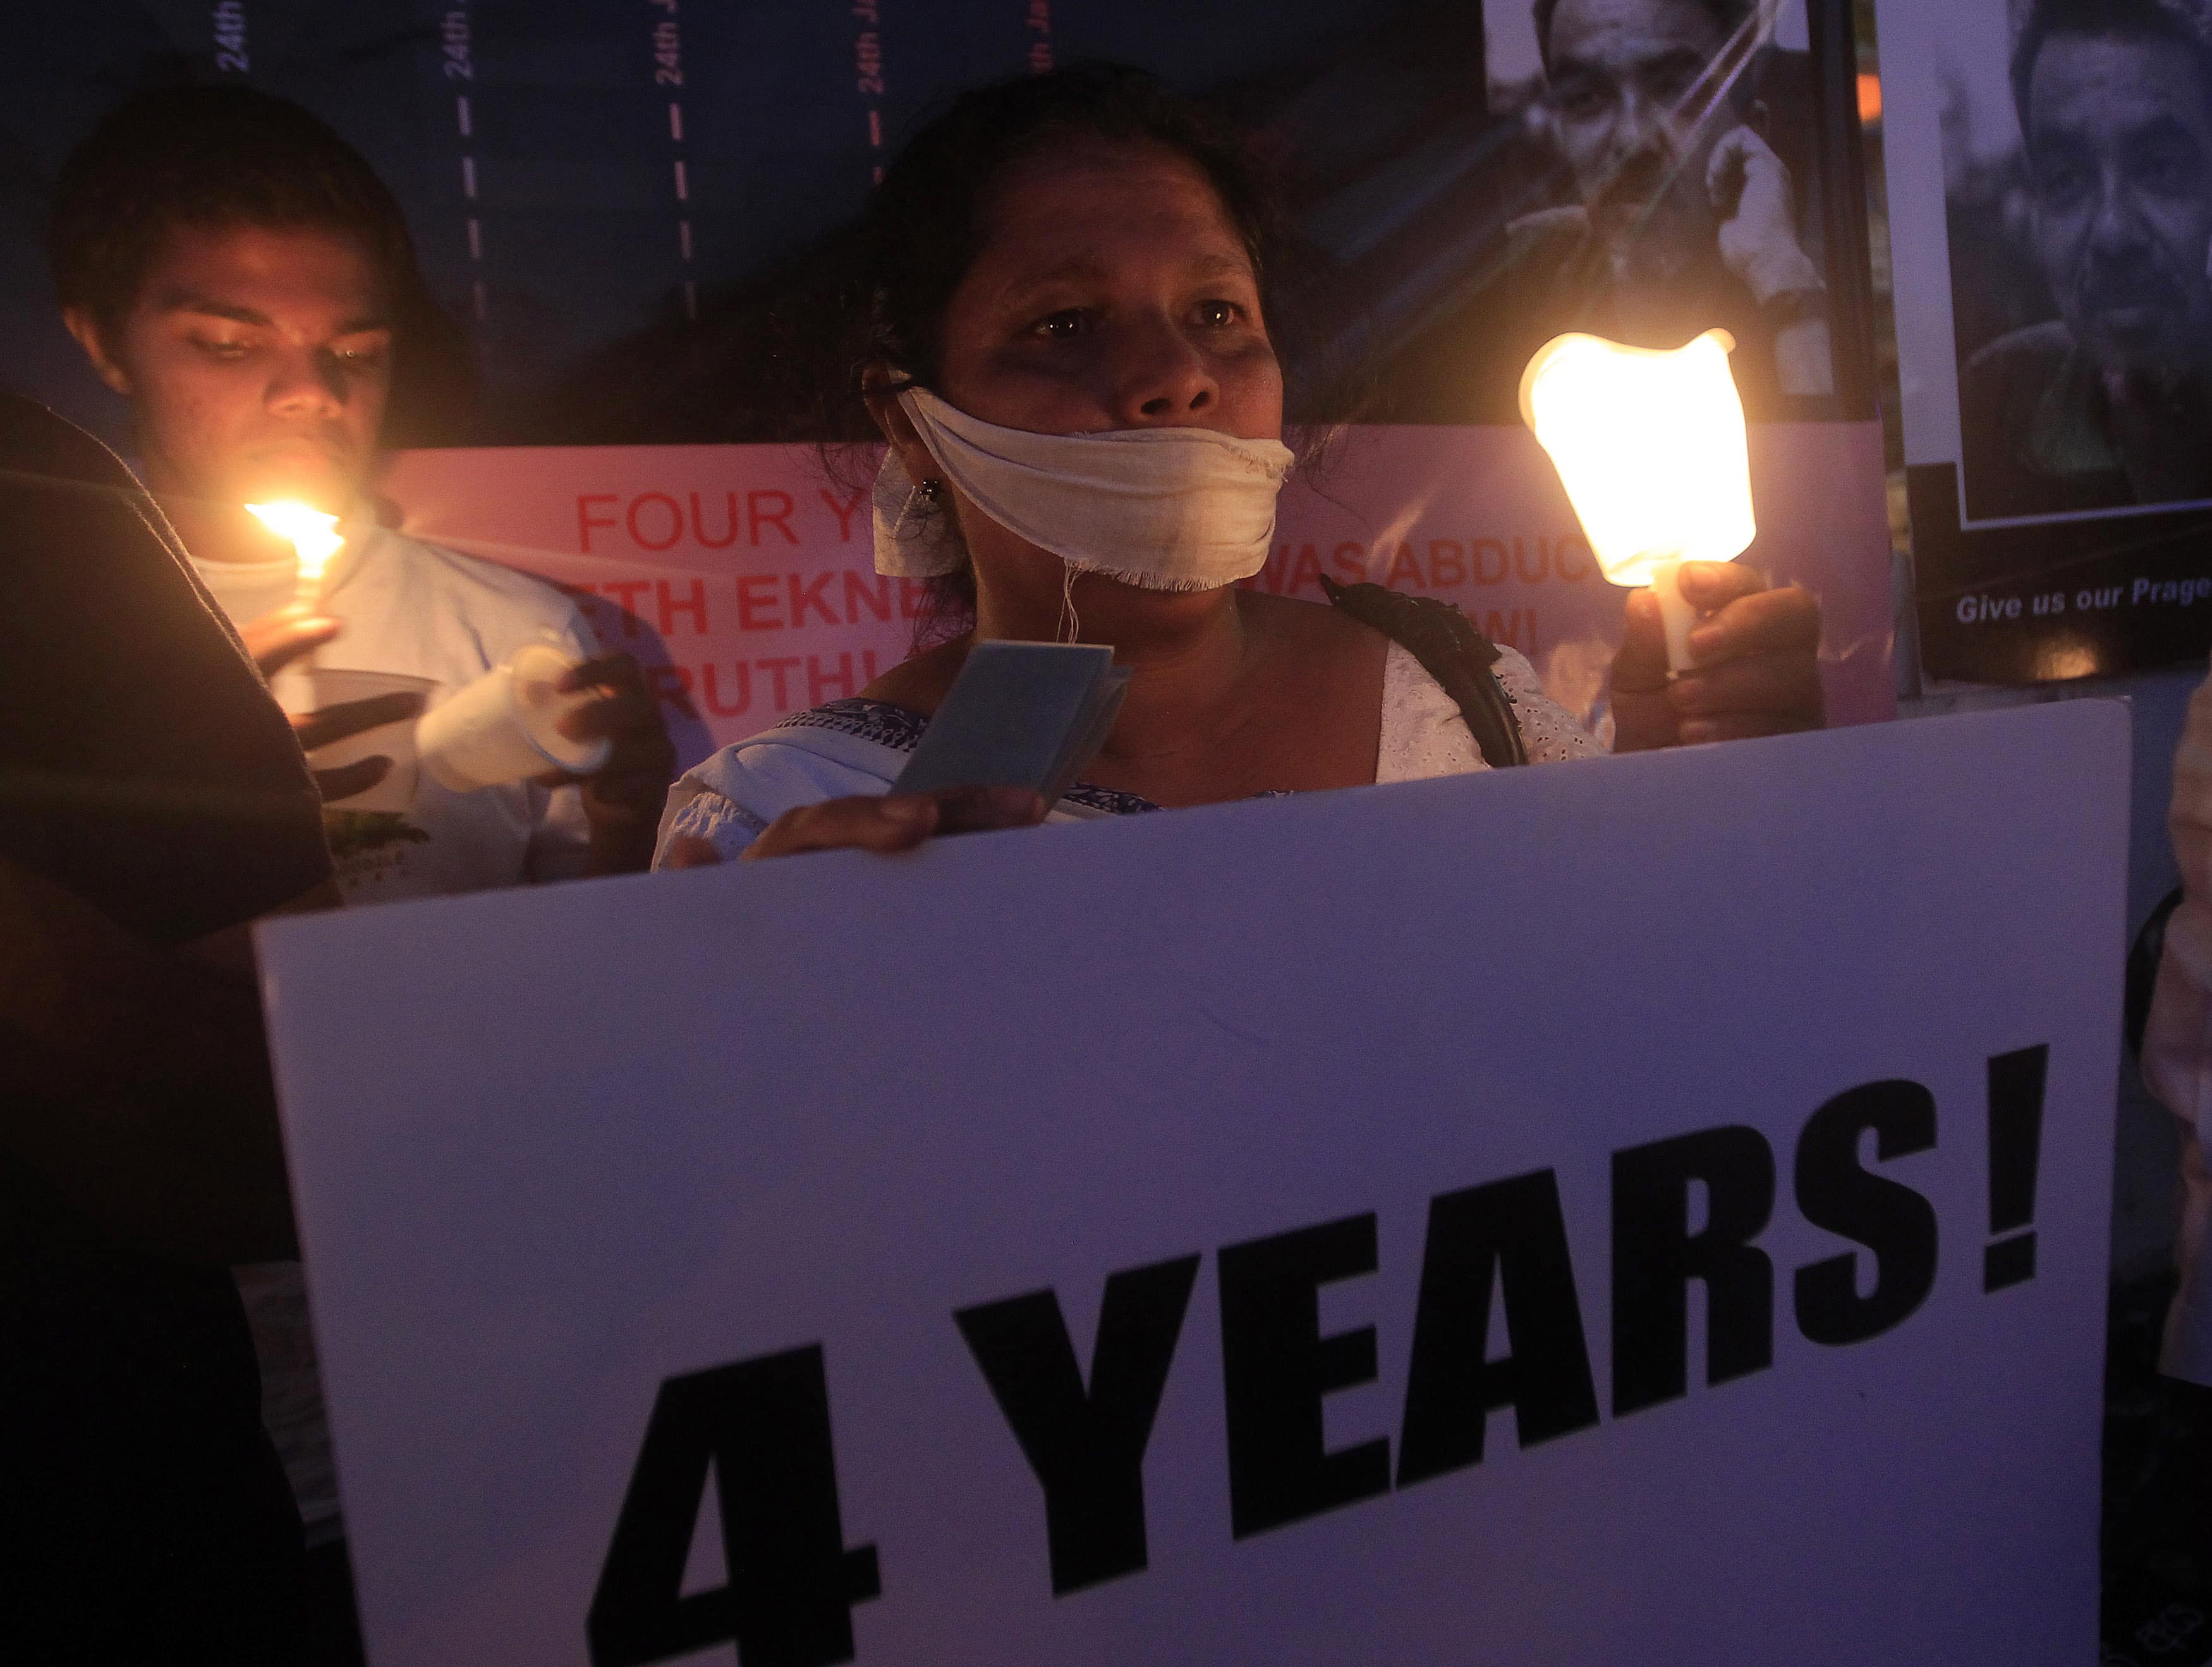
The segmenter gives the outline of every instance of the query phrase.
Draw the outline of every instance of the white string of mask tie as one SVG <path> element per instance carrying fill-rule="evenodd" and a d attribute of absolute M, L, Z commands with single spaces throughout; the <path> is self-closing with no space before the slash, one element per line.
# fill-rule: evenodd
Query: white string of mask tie
<path fill-rule="evenodd" d="M 1056 630 L 1055 641 L 1069 643 L 1079 642 L 1080 620 L 1074 604 L 1073 589 L 1078 573 L 1077 568 L 1071 563 L 1065 566 L 1060 613 Z"/>
<path fill-rule="evenodd" d="M 1069 563 L 1063 592 L 1062 626 L 1074 624 L 1073 581 L 1078 573 L 1096 572 L 1142 588 L 1179 591 L 1217 588 L 1260 571 L 1271 550 L 1279 493 L 1295 459 L 1279 441 L 1242 439 L 1205 428 L 1161 427 L 1079 435 L 1048 435 L 1000 427 L 963 413 L 924 389 L 909 386 L 897 397 L 945 478 L 992 520 Z M 875 566 L 879 574 L 925 578 L 957 570 L 962 552 L 951 517 L 921 511 L 920 490 L 890 449 L 878 472 L 872 495 Z"/>

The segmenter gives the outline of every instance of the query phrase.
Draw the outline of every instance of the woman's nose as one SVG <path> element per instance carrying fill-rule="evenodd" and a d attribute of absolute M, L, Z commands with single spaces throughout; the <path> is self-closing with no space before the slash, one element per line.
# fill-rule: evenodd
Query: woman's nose
<path fill-rule="evenodd" d="M 1210 409 L 1218 399 L 1220 388 L 1206 356 L 1171 319 L 1151 320 L 1127 332 L 1119 349 L 1115 400 L 1117 422 L 1123 427 L 1172 425 Z"/>

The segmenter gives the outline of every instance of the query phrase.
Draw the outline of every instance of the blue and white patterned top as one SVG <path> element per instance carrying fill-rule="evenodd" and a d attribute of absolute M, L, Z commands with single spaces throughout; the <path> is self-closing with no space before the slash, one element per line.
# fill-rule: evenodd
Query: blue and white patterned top
<path fill-rule="evenodd" d="M 884 793 L 896 779 L 929 722 L 925 715 L 884 702 L 848 697 L 793 715 L 759 735 L 720 751 L 684 777 L 672 791 L 661 829 L 658 867 L 678 837 L 705 839 L 725 858 L 738 855 L 785 811 L 827 799 Z M 1403 647 L 1393 642 L 1386 660 L 1376 782 L 1380 784 L 1486 770 L 1455 703 Z M 1530 764 L 1554 763 L 1601 753 L 1603 749 L 1565 710 L 1547 697 L 1527 660 L 1503 648 L 1494 670 L 1512 703 Z M 1048 821 L 1066 821 L 1153 812 L 1162 807 L 1139 795 L 1079 782 L 1056 805 Z"/>

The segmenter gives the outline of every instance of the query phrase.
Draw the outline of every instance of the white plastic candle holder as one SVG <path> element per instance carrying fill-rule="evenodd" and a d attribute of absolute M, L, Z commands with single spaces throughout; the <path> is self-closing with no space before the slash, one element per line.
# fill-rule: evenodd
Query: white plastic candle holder
<path fill-rule="evenodd" d="M 592 689 L 563 692 L 557 684 L 579 662 L 550 646 L 530 644 L 518 650 L 506 663 L 478 678 L 422 715 L 415 737 L 423 770 L 451 792 L 465 793 L 556 771 L 576 776 L 588 776 L 604 766 L 612 749 L 609 739 L 572 739 L 559 732 L 560 718 L 603 698 Z"/>

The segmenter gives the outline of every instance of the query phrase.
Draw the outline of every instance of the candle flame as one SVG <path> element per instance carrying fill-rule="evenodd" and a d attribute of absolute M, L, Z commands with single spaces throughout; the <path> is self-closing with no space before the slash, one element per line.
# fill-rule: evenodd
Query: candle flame
<path fill-rule="evenodd" d="M 335 531 L 338 518 L 295 500 L 283 500 L 263 503 L 248 504 L 244 507 L 276 533 L 293 540 L 300 564 L 299 584 L 304 593 L 320 582 L 327 561 L 345 542 Z"/>
<path fill-rule="evenodd" d="M 1559 337 L 1537 353 L 1524 374 L 1521 396 L 1523 416 L 1554 462 L 1602 572 L 1615 585 L 1650 584 L 1661 567 L 1681 559 L 1728 562 L 1748 546 L 1754 535 L 1744 412 L 1729 368 L 1729 337 L 1715 329 L 1670 353 L 1638 350 L 1580 333 Z"/>

